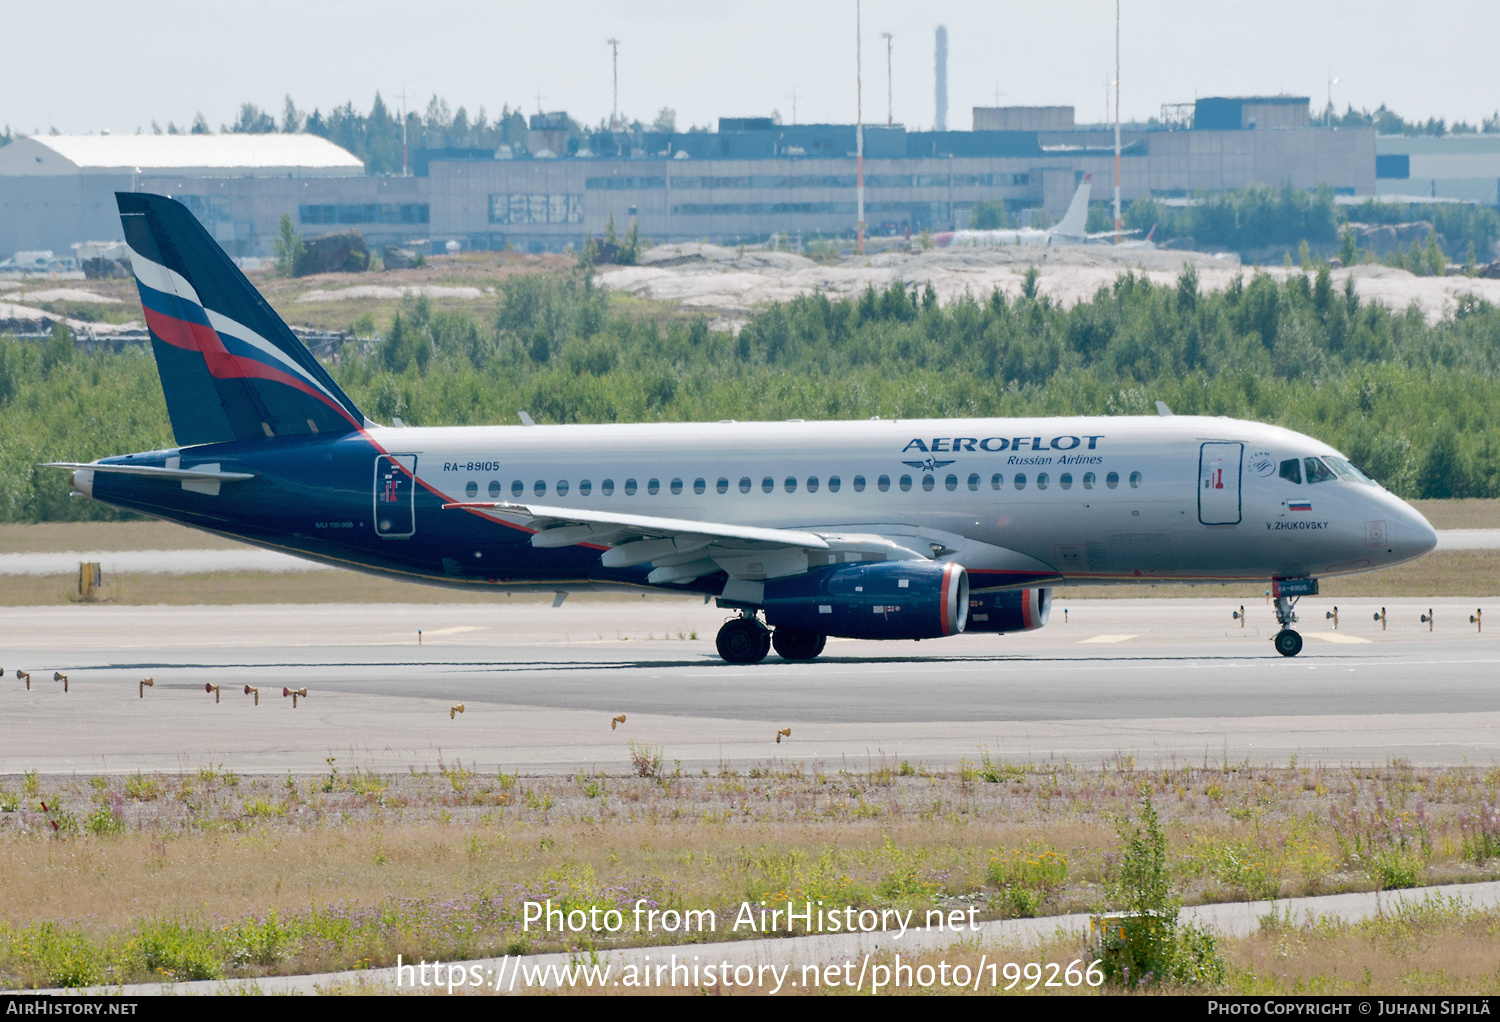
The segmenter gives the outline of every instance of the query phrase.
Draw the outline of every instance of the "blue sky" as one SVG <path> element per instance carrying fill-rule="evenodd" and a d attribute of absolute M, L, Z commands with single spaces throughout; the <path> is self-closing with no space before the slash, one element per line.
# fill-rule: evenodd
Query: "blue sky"
<path fill-rule="evenodd" d="M 279 113 L 286 92 L 305 110 L 353 101 L 363 111 L 377 90 L 396 105 L 403 90 L 421 108 L 432 94 L 493 113 L 504 104 L 563 109 L 589 124 L 608 116 L 612 102 L 608 37 L 620 37 L 620 108 L 648 122 L 662 106 L 675 108 L 679 125 L 713 123 L 719 115 L 792 115 L 794 90 L 799 121 L 853 121 L 855 104 L 854 0 L 654 0 L 557 0 L 528 4 L 466 0 L 200 0 L 191 2 L 13 4 L 6 16 L 6 87 L 0 91 L 0 123 L 22 131 L 132 132 L 156 119 L 185 125 L 200 109 L 216 129 L 247 100 Z M 1335 106 L 1388 104 L 1409 118 L 1435 116 L 1474 122 L 1500 108 L 1500 82 L 1492 49 L 1500 34 L 1500 3 L 1459 0 L 1423 7 L 1407 2 L 1123 0 L 1122 111 L 1126 118 L 1157 115 L 1162 104 L 1211 95 L 1285 92 L 1311 95 L 1320 109 L 1332 75 Z M 894 117 L 916 128 L 933 124 L 933 31 L 939 23 L 949 28 L 949 128 L 968 129 L 974 105 L 1009 104 L 1074 104 L 1080 121 L 1102 120 L 1114 46 L 1113 0 L 1050 0 L 1046 3 L 864 0 L 865 119 L 886 119 L 885 30 L 893 34 Z"/>

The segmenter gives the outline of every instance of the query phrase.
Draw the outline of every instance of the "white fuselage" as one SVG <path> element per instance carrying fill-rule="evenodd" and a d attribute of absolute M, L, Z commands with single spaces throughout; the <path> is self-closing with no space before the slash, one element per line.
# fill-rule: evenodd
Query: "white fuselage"
<path fill-rule="evenodd" d="M 847 532 L 892 537 L 969 569 L 977 589 L 1052 576 L 1065 582 L 1201 581 L 1329 576 L 1371 570 L 1422 555 L 1435 545 L 1435 534 L 1421 514 L 1376 484 L 1338 479 L 1292 482 L 1276 469 L 1285 461 L 1338 454 L 1328 445 L 1283 428 L 1225 418 L 1179 416 L 441 428 L 371 429 L 371 438 L 390 454 L 415 456 L 419 483 L 451 501 L 496 500 L 735 525 Z"/>

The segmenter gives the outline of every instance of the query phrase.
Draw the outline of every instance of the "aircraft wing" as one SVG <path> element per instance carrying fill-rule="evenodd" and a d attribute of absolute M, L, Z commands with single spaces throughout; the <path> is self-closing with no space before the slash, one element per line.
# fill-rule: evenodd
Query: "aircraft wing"
<path fill-rule="evenodd" d="M 934 555 L 906 544 L 903 537 L 892 538 L 873 533 L 821 529 L 811 530 L 779 529 L 508 502 L 456 502 L 443 505 L 444 509 L 471 510 L 536 529 L 530 541 L 537 548 L 555 548 L 582 544 L 606 548 L 601 559 L 606 568 L 651 564 L 649 583 L 685 582 L 723 570 L 733 578 L 761 579 L 801 573 L 811 565 L 861 560 L 865 554 L 892 560 L 929 559 Z"/>

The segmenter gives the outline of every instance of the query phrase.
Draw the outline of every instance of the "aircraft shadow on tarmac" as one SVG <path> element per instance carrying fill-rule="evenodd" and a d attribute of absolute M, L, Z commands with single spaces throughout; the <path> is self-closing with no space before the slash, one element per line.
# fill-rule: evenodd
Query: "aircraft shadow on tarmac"
<path fill-rule="evenodd" d="M 434 660 L 369 661 L 288 661 L 249 663 L 134 662 L 75 666 L 73 670 L 165 671 L 170 670 L 292 670 L 323 671 L 334 669 L 426 668 L 438 671 L 460 669 L 493 672 L 564 670 L 612 671 L 687 668 L 736 669 L 783 666 L 838 666 L 895 664 L 934 665 L 942 664 L 1145 663 L 1237 663 L 1251 660 L 1281 662 L 1285 660 L 1268 650 L 1264 655 L 1207 655 L 1199 654 L 1120 656 L 1083 655 L 1079 656 L 1037 655 L 959 656 L 951 655 L 915 656 L 822 656 L 812 661 L 788 661 L 769 658 L 758 665 L 728 664 L 709 654 L 679 659 L 600 661 L 498 661 L 490 660 L 456 661 Z M 1304 656 L 1299 662 L 1333 657 Z M 1350 654 L 1333 654 L 1346 661 Z"/>

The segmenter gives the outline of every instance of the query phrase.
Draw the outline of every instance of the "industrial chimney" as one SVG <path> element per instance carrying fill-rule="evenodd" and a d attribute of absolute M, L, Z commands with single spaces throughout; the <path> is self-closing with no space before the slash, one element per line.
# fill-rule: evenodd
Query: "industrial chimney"
<path fill-rule="evenodd" d="M 948 105 L 947 76 L 948 34 L 945 26 L 939 25 L 936 30 L 935 67 L 935 94 L 936 108 L 935 131 L 946 131 L 947 109 Z"/>

